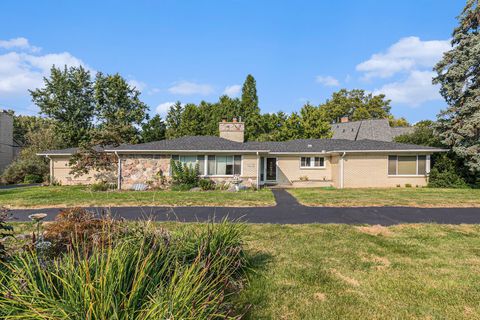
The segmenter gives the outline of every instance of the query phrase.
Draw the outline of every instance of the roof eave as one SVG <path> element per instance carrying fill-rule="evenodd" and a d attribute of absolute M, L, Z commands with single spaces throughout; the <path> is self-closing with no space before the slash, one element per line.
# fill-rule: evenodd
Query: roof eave
<path fill-rule="evenodd" d="M 269 152 L 269 150 L 220 150 L 216 149 L 210 150 L 147 150 L 149 149 L 143 150 L 117 150 L 113 149 L 111 150 L 103 150 L 106 152 L 129 153 L 250 153 L 265 152 Z"/>

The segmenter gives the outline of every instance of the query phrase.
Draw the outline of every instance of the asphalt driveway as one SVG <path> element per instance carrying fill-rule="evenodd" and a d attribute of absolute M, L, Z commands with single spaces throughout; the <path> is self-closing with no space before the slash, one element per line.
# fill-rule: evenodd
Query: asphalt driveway
<path fill-rule="evenodd" d="M 423 208 L 401 207 L 350 207 L 346 208 L 328 207 L 309 207 L 299 204 L 296 199 L 283 189 L 272 189 L 278 205 L 270 207 L 255 207 L 243 208 L 221 207 L 113 207 L 108 209 L 115 217 L 133 220 L 150 218 L 159 221 L 203 222 L 214 219 L 218 221 L 225 218 L 232 220 L 239 220 L 251 223 L 305 224 L 310 223 L 374 224 L 391 225 L 406 223 L 470 224 L 480 224 L 480 208 Z M 47 220 L 53 220 L 55 216 L 61 209 L 53 209 L 20 209 L 11 211 L 14 221 L 28 221 L 28 214 L 41 212 L 49 214 Z M 89 209 L 99 214 L 107 208 L 93 207 Z"/>

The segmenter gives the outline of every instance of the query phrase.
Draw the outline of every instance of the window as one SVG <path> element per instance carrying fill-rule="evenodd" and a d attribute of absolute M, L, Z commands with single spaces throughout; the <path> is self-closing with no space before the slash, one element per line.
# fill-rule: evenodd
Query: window
<path fill-rule="evenodd" d="M 215 169 L 215 156 L 213 155 L 208 155 L 207 175 L 215 175 L 216 170 Z"/>
<path fill-rule="evenodd" d="M 240 155 L 230 156 L 208 155 L 207 170 L 208 175 L 241 175 L 241 159 L 242 159 Z"/>
<path fill-rule="evenodd" d="M 233 157 L 231 156 L 216 156 L 216 175 L 232 175 L 233 173 Z"/>
<path fill-rule="evenodd" d="M 203 155 L 198 155 L 197 158 L 197 162 L 199 166 L 199 171 L 200 175 L 205 175 L 205 156 Z"/>
<path fill-rule="evenodd" d="M 324 157 L 301 157 L 301 168 L 324 168 L 325 166 L 325 162 Z"/>
<path fill-rule="evenodd" d="M 427 174 L 427 156 L 423 155 L 417 156 L 388 156 L 388 175 L 423 175 Z"/>

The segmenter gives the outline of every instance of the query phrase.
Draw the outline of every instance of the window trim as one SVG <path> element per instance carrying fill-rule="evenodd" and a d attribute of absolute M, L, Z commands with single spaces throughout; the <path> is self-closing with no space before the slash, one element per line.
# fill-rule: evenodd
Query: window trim
<path fill-rule="evenodd" d="M 409 155 L 401 155 L 389 154 L 391 155 L 387 155 L 387 176 L 390 177 L 425 177 L 429 175 L 430 170 L 429 165 L 430 167 L 430 155 L 421 154 Z M 398 157 L 402 157 L 403 156 L 415 156 L 416 158 L 416 174 L 398 174 Z M 392 156 L 396 157 L 396 173 L 392 175 L 393 174 L 389 174 L 389 158 Z M 418 161 L 419 156 L 425 156 L 425 174 L 420 174 L 418 173 L 419 169 L 418 167 L 419 159 Z"/>
<path fill-rule="evenodd" d="M 233 177 L 237 175 L 239 176 L 243 176 L 243 155 L 239 154 L 222 154 L 219 156 L 232 156 L 233 163 L 232 161 L 233 170 L 234 172 L 235 160 L 235 156 L 240 156 L 240 173 L 238 174 L 232 173 L 234 174 L 228 175 L 209 175 L 208 172 L 208 156 L 215 156 L 215 169 L 217 165 L 217 154 L 198 154 L 196 155 L 190 155 L 192 156 L 196 156 L 197 158 L 196 163 L 198 163 L 198 156 L 203 156 L 204 158 L 204 173 L 206 174 L 200 175 L 200 177 L 209 178 L 209 177 L 214 178 L 224 178 Z M 180 155 L 176 154 L 172 154 L 171 158 L 173 159 L 174 156 L 180 157 Z M 189 155 L 184 155 L 187 156 L 191 156 Z"/>
<path fill-rule="evenodd" d="M 308 170 L 315 169 L 325 169 L 326 167 L 326 158 L 323 156 L 314 155 L 312 156 L 303 156 L 299 157 L 299 161 L 300 165 L 299 164 L 300 169 L 304 169 Z M 310 166 L 302 166 L 302 158 L 310 158 Z M 323 158 L 323 166 L 315 166 L 315 158 Z"/>

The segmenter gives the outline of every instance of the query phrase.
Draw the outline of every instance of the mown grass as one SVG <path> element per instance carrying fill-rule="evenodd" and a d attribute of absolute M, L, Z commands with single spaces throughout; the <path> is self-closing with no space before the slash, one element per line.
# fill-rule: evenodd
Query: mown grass
<path fill-rule="evenodd" d="M 359 227 L 343 225 L 250 225 L 248 231 L 249 251 L 257 253 L 257 257 L 263 257 L 262 267 L 250 281 L 250 286 L 242 295 L 242 299 L 253 304 L 248 319 L 480 319 L 480 226 L 431 225 L 401 225 L 387 228 L 375 226 Z"/>
<path fill-rule="evenodd" d="M 274 197 L 270 190 L 230 192 L 224 191 L 191 192 L 187 191 L 120 191 L 92 192 L 87 186 L 51 186 L 47 187 L 28 187 L 0 190 L 0 205 L 12 208 L 57 207 L 86 206 L 267 206 L 275 204 Z"/>
<path fill-rule="evenodd" d="M 388 227 L 374 226 L 324 225 L 315 224 L 305 225 L 270 225 L 250 224 L 245 227 L 244 236 L 247 256 L 254 259 L 252 267 L 254 271 L 250 276 L 246 289 L 236 298 L 237 305 L 251 305 L 245 319 L 458 319 L 480 319 L 480 229 L 480 225 L 461 225 L 411 224 Z M 183 223 L 157 223 L 174 233 L 205 229 L 205 224 Z M 16 232 L 26 232 L 30 228 L 29 224 L 15 224 Z"/>
<path fill-rule="evenodd" d="M 337 207 L 350 206 L 402 206 L 425 207 L 480 207 L 480 189 L 452 189 L 418 188 L 360 189 L 334 189 L 309 188 L 305 189 L 291 189 L 287 190 L 301 203 L 310 206 L 333 206 Z"/>

